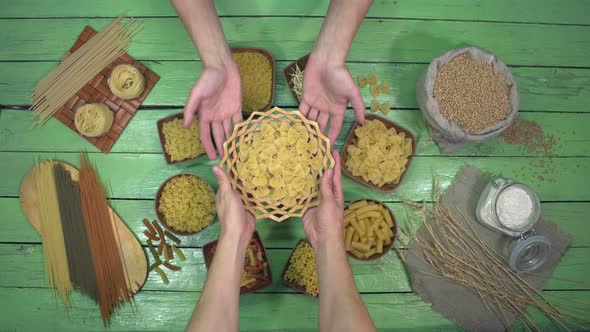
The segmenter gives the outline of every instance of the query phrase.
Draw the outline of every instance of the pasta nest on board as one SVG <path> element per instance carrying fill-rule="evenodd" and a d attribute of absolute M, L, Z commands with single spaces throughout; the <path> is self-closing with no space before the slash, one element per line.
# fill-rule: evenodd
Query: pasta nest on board
<path fill-rule="evenodd" d="M 334 162 L 331 156 L 329 140 L 320 132 L 317 123 L 307 120 L 297 111 L 286 112 L 278 107 L 265 112 L 254 112 L 248 120 L 237 125 L 232 135 L 224 145 L 224 156 L 221 165 L 228 170 L 233 186 L 239 193 L 247 209 L 258 218 L 268 217 L 276 221 L 281 221 L 291 216 L 302 216 L 306 210 L 319 204 L 319 179 L 325 169 L 333 167 Z"/>

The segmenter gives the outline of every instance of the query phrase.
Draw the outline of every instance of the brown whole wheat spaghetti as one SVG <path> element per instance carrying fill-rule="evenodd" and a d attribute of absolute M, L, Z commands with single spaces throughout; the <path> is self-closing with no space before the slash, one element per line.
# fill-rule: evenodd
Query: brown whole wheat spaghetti
<path fill-rule="evenodd" d="M 121 301 L 130 301 L 132 292 L 129 288 L 127 272 L 120 259 L 118 239 L 113 228 L 112 213 L 108 205 L 102 186 L 93 166 L 87 161 L 85 155 L 81 154 L 80 180 L 79 180 L 81 204 L 91 253 L 99 292 L 99 303 L 103 322 L 106 326 L 113 309 L 120 307 Z"/>
<path fill-rule="evenodd" d="M 37 197 L 37 206 L 41 232 L 43 240 L 43 253 L 46 273 L 49 285 L 61 298 L 66 308 L 69 308 L 69 293 L 73 287 L 70 277 L 68 263 L 68 259 L 62 229 L 61 219 L 54 176 L 53 168 L 56 163 L 51 161 L 40 162 L 34 169 L 34 184 Z"/>
<path fill-rule="evenodd" d="M 63 234 L 68 261 L 69 272 L 72 283 L 84 293 L 91 297 L 94 301 L 98 302 L 98 292 L 95 273 L 87 236 L 85 224 L 83 218 L 80 202 L 80 196 L 78 184 L 74 182 L 69 171 L 64 168 L 61 164 L 55 164 L 53 169 L 60 211 Z"/>
<path fill-rule="evenodd" d="M 102 70 L 125 52 L 133 35 L 140 30 L 141 23 L 132 18 L 127 18 L 120 16 L 85 43 L 77 50 L 61 62 L 55 69 L 39 82 L 31 98 L 31 109 L 37 118 L 35 125 L 42 125 L 80 89 Z"/>

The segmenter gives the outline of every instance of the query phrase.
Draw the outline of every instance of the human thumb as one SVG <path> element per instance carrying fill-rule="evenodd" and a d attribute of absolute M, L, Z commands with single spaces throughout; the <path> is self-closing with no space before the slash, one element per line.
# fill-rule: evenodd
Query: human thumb
<path fill-rule="evenodd" d="M 365 119 L 365 104 L 359 89 L 355 85 L 354 89 L 350 97 L 350 103 L 354 110 L 356 119 L 359 123 L 363 124 Z"/>
<path fill-rule="evenodd" d="M 320 191 L 322 196 L 322 200 L 324 198 L 330 198 L 333 196 L 333 192 L 332 188 L 333 184 L 333 180 L 334 170 L 331 168 L 324 172 L 324 173 L 320 181 Z"/>
<path fill-rule="evenodd" d="M 217 179 L 220 188 L 224 188 L 228 186 L 229 186 L 229 179 L 225 171 L 219 166 L 213 166 L 212 168 L 213 172 Z"/>

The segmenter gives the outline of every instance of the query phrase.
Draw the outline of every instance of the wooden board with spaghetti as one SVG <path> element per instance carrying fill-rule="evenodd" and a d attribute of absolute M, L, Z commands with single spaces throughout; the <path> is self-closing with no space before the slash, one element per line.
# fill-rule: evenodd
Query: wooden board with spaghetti
<path fill-rule="evenodd" d="M 90 103 L 103 103 L 113 112 L 114 118 L 113 124 L 110 130 L 100 137 L 88 137 L 83 135 L 79 135 L 105 153 L 108 153 L 149 93 L 153 88 L 159 79 L 159 76 L 144 65 L 126 53 L 125 53 L 105 68 L 65 103 L 53 116 L 59 120 L 75 132 L 80 134 L 76 128 L 74 121 L 76 110 L 85 104 Z M 143 76 L 145 80 L 145 86 L 142 93 L 138 97 L 133 99 L 125 100 L 116 96 L 109 87 L 108 81 L 112 71 L 118 66 L 127 64 L 137 69 Z M 95 30 L 88 26 L 86 26 L 73 46 L 63 59 L 65 59 L 77 50 L 91 38 L 97 34 Z"/>
<path fill-rule="evenodd" d="M 110 208 L 111 221 L 118 243 L 117 249 L 121 258 L 121 262 L 128 272 L 126 276 L 130 291 L 134 294 L 138 292 L 145 282 L 147 271 L 147 261 L 143 250 L 138 240 L 117 214 Z M 38 211 L 39 198 L 35 186 L 34 172 L 38 165 L 27 173 L 24 178 L 21 186 L 20 197 L 22 208 L 29 221 L 39 234 L 43 237 L 40 217 Z M 69 172 L 74 182 L 78 183 L 80 174 L 78 170 L 72 166 L 61 162 L 55 162 Z"/>

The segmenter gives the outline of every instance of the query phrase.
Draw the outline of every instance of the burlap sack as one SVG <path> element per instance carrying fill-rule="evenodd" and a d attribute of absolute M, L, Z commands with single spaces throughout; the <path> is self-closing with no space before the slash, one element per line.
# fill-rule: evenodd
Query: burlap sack
<path fill-rule="evenodd" d="M 511 124 L 519 108 L 519 95 L 516 84 L 510 71 L 507 66 L 488 51 L 478 47 L 465 47 L 451 50 L 432 61 L 423 75 L 417 82 L 416 87 L 416 94 L 417 102 L 429 128 L 430 135 L 434 139 L 444 152 L 450 152 L 471 141 L 479 141 L 494 136 L 498 135 Z M 492 65 L 495 71 L 504 73 L 510 92 L 509 99 L 512 110 L 506 118 L 498 123 L 488 127 L 476 134 L 470 134 L 461 126 L 455 122 L 447 119 L 440 113 L 438 105 L 433 96 L 433 90 L 436 77 L 438 72 L 445 64 L 458 55 L 463 53 L 467 53 L 473 58 L 480 59 Z"/>

